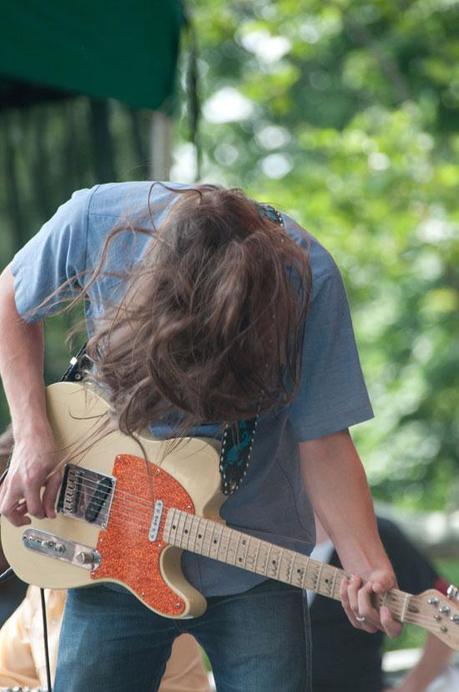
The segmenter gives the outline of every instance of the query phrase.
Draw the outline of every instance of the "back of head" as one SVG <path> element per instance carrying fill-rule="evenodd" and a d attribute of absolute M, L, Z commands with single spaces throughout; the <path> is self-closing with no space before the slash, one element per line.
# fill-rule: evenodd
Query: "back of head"
<path fill-rule="evenodd" d="M 122 429 L 132 433 L 177 408 L 187 426 L 199 422 L 230 422 L 249 417 L 286 402 L 292 396 L 299 376 L 302 329 L 309 291 L 309 268 L 306 254 L 279 225 L 262 214 L 261 207 L 238 190 L 205 185 L 177 191 L 177 199 L 166 221 L 156 232 L 142 261 L 135 269 L 122 303 L 89 342 L 89 352 L 96 362 L 97 379 L 109 390 Z"/>

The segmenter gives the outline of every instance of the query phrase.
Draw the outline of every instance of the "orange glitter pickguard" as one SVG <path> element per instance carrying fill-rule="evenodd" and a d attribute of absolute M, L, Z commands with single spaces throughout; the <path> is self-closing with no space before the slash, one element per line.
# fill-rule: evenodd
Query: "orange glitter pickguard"
<path fill-rule="evenodd" d="M 91 578 L 95 580 L 104 579 L 116 579 L 131 589 L 147 605 L 160 614 L 167 616 L 178 617 L 185 609 L 185 602 L 168 585 L 163 578 L 160 567 L 161 552 L 168 546 L 161 539 L 168 508 L 173 507 L 195 514 L 195 509 L 191 498 L 184 488 L 168 473 L 157 466 L 133 455 L 121 454 L 116 457 L 113 472 L 116 482 L 107 528 L 100 531 L 97 546 L 101 559 L 99 567 L 91 572 Z M 162 500 L 164 504 L 157 541 L 149 541 L 149 532 L 153 514 L 154 505 L 157 500 Z"/>

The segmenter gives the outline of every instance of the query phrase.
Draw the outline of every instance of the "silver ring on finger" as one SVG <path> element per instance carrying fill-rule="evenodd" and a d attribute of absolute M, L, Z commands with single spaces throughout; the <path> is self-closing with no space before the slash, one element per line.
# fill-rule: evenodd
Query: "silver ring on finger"
<path fill-rule="evenodd" d="M 355 618 L 359 623 L 361 623 L 365 622 L 366 618 L 364 616 L 356 615 Z"/>

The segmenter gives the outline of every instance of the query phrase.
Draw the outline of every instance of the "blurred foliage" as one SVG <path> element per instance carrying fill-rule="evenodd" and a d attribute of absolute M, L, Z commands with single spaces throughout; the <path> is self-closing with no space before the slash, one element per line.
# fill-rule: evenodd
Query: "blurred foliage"
<path fill-rule="evenodd" d="M 310 0 L 299 4 L 294 0 L 232 0 L 195 0 L 189 3 L 200 45 L 201 98 L 204 107 L 201 134 L 204 179 L 245 187 L 253 197 L 271 202 L 294 216 L 331 250 L 343 272 L 350 297 L 362 361 L 377 419 L 356 429 L 355 435 L 377 498 L 426 509 L 459 506 L 458 463 L 459 411 L 459 255 L 457 194 L 459 179 L 457 156 L 459 152 L 459 2 L 452 0 L 420 0 L 392 3 L 385 0 L 336 0 L 326 3 Z M 177 144 L 177 162 L 193 157 L 184 127 Z M 176 177 L 184 171 L 178 163 L 173 172 Z"/>
<path fill-rule="evenodd" d="M 76 189 L 90 187 L 96 183 L 117 180 L 142 179 L 148 176 L 150 151 L 149 136 L 151 121 L 150 113 L 133 110 L 115 101 L 104 102 L 80 96 L 53 102 L 47 102 L 24 109 L 3 109 L 0 114 L 0 267 L 5 266 L 14 254 Z M 46 347 L 45 380 L 50 383 L 60 378 L 67 366 L 71 350 L 66 341 L 66 334 L 81 318 L 80 313 L 73 315 L 66 314 L 49 320 L 46 324 Z M 8 421 L 7 406 L 0 387 L 0 431 Z M 74 351 L 78 349 L 85 337 L 73 338 Z"/>

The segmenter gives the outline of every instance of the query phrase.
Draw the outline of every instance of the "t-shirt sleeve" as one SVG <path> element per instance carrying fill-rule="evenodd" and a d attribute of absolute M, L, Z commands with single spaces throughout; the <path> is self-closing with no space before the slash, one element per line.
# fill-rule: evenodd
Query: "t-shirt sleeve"
<path fill-rule="evenodd" d="M 40 230 L 14 257 L 10 266 L 14 279 L 15 300 L 18 313 L 26 321 L 33 322 L 54 313 L 61 307 L 63 301 L 75 295 L 80 281 L 86 269 L 86 258 L 88 214 L 89 203 L 95 188 L 76 191 L 69 201 L 59 207 L 56 213 Z M 68 282 L 64 289 L 43 306 L 41 304 L 66 282 Z"/>
<path fill-rule="evenodd" d="M 354 424 L 370 419 L 373 414 L 361 368 L 354 335 L 348 302 L 341 275 L 333 260 L 329 258 L 328 266 L 324 274 L 316 280 L 313 277 L 313 293 L 305 328 L 301 377 L 299 388 L 289 411 L 289 421 L 299 442 L 314 439 L 343 430 Z"/>

